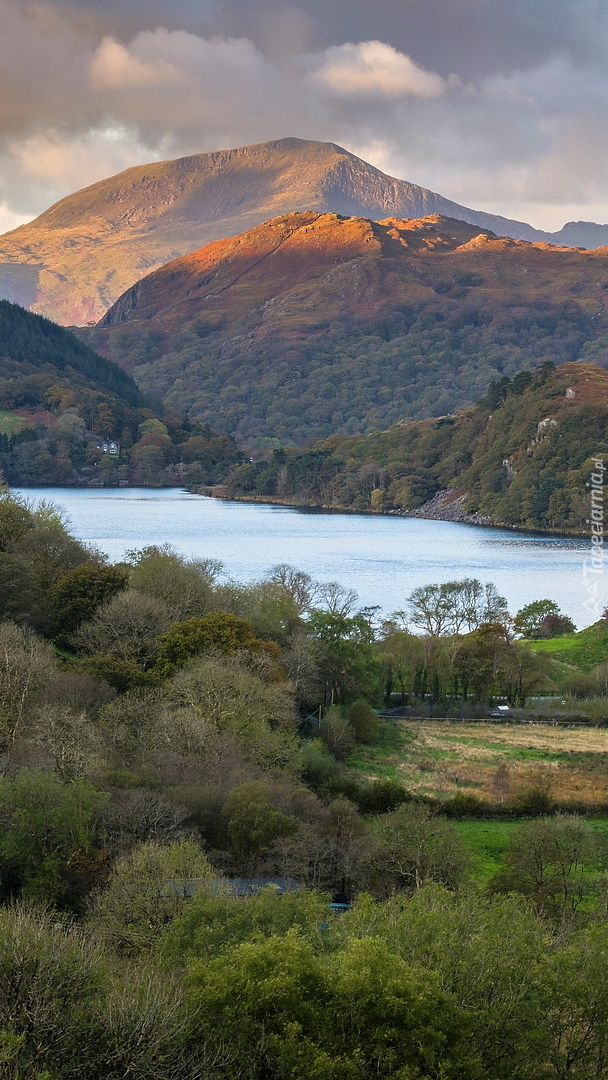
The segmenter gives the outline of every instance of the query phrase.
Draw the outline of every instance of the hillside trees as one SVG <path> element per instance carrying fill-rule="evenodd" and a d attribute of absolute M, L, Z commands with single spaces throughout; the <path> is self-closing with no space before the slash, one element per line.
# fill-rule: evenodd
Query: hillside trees
<path fill-rule="evenodd" d="M 161 421 L 146 404 L 132 377 L 108 359 L 96 354 L 69 331 L 3 300 L 0 309 L 0 350 L 4 360 L 3 376 L 0 380 L 0 469 L 10 484 L 27 486 L 93 482 L 109 485 L 127 482 L 151 486 L 178 484 L 210 484 L 222 479 L 227 469 L 244 460 L 233 439 L 186 418 L 165 415 Z M 150 431 L 149 423 L 158 425 Z"/>
<path fill-rule="evenodd" d="M 234 1033 L 234 1046 L 239 1074 L 250 1080 L 274 1074 L 312 1079 L 321 1075 L 331 1080 L 347 1075 L 360 1080 L 374 1072 L 376 1076 L 457 1076 L 467 1055 L 464 1027 L 454 1003 L 443 993 L 437 977 L 398 960 L 385 943 L 371 938 L 364 941 L 349 941 L 337 957 L 316 955 L 312 947 L 293 929 L 283 936 L 256 943 L 248 942 L 205 964 L 193 961 L 188 972 L 188 987 L 199 1018 L 199 1037 L 217 1040 L 220 1015 Z M 252 984 L 259 992 L 251 994 Z"/>
<path fill-rule="evenodd" d="M 605 442 L 607 378 L 602 370 L 590 364 L 564 364 L 556 368 L 549 360 L 532 372 L 524 370 L 496 381 L 475 407 L 431 421 L 403 421 L 403 414 L 390 428 L 367 435 L 353 433 L 333 434 L 309 448 L 260 451 L 260 460 L 242 467 L 227 478 L 227 491 L 237 497 L 264 494 L 294 502 L 374 512 L 415 512 L 440 492 L 447 492 L 462 502 L 447 503 L 445 512 L 478 514 L 477 520 L 501 523 L 520 528 L 585 532 L 589 515 L 588 484 L 594 461 Z"/>

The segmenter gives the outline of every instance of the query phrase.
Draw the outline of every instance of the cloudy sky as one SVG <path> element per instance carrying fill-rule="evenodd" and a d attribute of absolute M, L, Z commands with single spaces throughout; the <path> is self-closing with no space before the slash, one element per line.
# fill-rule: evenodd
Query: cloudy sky
<path fill-rule="evenodd" d="M 65 194 L 137 163 L 291 136 L 334 141 L 390 173 L 429 188 L 465 205 L 525 220 L 540 228 L 557 229 L 567 220 L 608 221 L 608 0 L 298 0 L 62 0 L 0 0 L 0 232 L 29 219 Z"/>

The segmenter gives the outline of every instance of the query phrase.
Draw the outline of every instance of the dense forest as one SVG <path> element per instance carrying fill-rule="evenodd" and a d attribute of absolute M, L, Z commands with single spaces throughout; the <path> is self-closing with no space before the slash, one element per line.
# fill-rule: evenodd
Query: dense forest
<path fill-rule="evenodd" d="M 188 418 L 187 414 L 177 417 L 152 408 L 129 376 L 113 363 L 96 354 L 68 331 L 7 301 L 0 301 L 0 356 L 3 362 L 0 383 L 0 471 L 12 486 L 63 485 L 112 485 L 166 486 L 218 482 L 224 475 L 227 468 L 245 459 L 232 439 Z"/>
<path fill-rule="evenodd" d="M 215 561 L 187 559 L 166 548 L 146 548 L 113 565 L 72 538 L 52 505 L 33 506 L 6 491 L 0 495 L 0 755 L 0 1075 L 11 1080 L 125 1080 L 235 1080 L 370 1080 L 378 1078 L 453 1080 L 590 1080 L 607 1075 L 608 997 L 605 978 L 608 847 L 574 799 L 555 801 L 541 785 L 509 786 L 497 776 L 487 801 L 468 793 L 435 799 L 419 795 L 398 777 L 365 775 L 352 770 L 353 755 L 402 733 L 422 714 L 482 717 L 496 700 L 524 706 L 533 692 L 577 692 L 573 706 L 583 714 L 592 700 L 601 705 L 594 722 L 608 723 L 608 619 L 605 614 L 583 639 L 595 648 L 582 699 L 574 666 L 560 680 L 547 658 L 528 644 L 582 638 L 549 600 L 533 601 L 512 618 L 493 585 L 472 579 L 418 588 L 380 625 L 374 610 L 358 608 L 356 594 L 283 565 L 249 586 L 230 580 Z M 508 820 L 514 825 L 503 865 L 484 886 L 475 879 L 458 821 L 470 817 Z"/>
<path fill-rule="evenodd" d="M 177 412 L 190 409 L 194 418 L 220 428 L 254 451 L 275 439 L 280 446 L 307 446 L 311 440 L 370 433 L 406 419 L 437 417 L 469 406 L 484 395 L 491 383 L 543 364 L 577 362 L 605 364 L 608 344 L 605 301 L 608 284 L 608 261 L 604 248 L 596 252 L 573 251 L 498 238 L 460 221 L 434 216 L 415 221 L 379 221 L 310 212 L 278 217 L 244 233 L 175 260 L 138 282 L 120 298 L 97 327 L 82 330 L 85 340 L 129 371 L 139 384 Z"/>
<path fill-rule="evenodd" d="M 531 529 L 589 531 L 590 505 L 589 484 L 595 461 L 605 459 L 608 410 L 608 378 L 604 370 L 588 364 L 564 364 L 557 367 L 548 361 L 535 372 L 526 371 L 493 382 L 476 407 L 431 421 L 401 423 L 368 436 L 332 437 L 303 450 L 275 449 L 237 467 L 227 478 L 224 493 L 230 497 L 265 497 L 282 501 L 370 512 L 415 512 L 439 494 L 444 496 L 438 516 L 449 515 L 455 498 L 465 515 L 475 515 L 476 521 Z"/>

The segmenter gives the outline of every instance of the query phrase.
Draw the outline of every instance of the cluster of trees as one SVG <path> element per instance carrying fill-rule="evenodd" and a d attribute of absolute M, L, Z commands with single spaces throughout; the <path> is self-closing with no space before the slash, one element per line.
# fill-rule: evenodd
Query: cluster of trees
<path fill-rule="evenodd" d="M 0 470 L 9 483 L 16 486 L 32 486 L 93 483 L 111 485 L 122 483 L 147 486 L 212 484 L 223 478 L 227 470 L 245 459 L 232 439 L 186 417 L 165 416 L 161 419 L 145 402 L 133 379 L 112 362 L 97 355 L 68 331 L 7 301 L 0 301 L 0 354 L 3 358 L 3 376 L 0 380 Z"/>
<path fill-rule="evenodd" d="M 85 1075 L 93 1080 L 223 1079 L 368 1080 L 393 1077 L 397 1080 L 476 1080 L 490 1076 L 495 1080 L 600 1080 L 607 1075 L 608 998 L 605 976 L 608 936 L 605 913 L 557 928 L 521 898 L 427 884 L 377 902 L 362 894 L 343 917 L 332 916 L 325 895 L 303 889 L 279 897 L 272 890 L 238 901 L 200 865 L 194 897 L 165 896 L 153 882 L 160 864 L 150 849 L 126 866 L 118 863 L 105 892 L 99 893 L 83 928 L 21 904 L 0 912 L 0 1044 L 4 1071 L 16 1080 L 50 1076 L 59 1080 Z M 183 870 L 187 854 L 171 846 L 164 848 L 165 866 Z M 122 913 L 135 915 L 129 935 L 119 933 Z"/>
<path fill-rule="evenodd" d="M 503 600 L 492 586 L 469 580 L 414 590 L 403 611 L 378 627 L 372 610 L 356 610 L 356 594 L 283 565 L 248 587 L 222 578 L 217 562 L 184 558 L 165 548 L 148 548 L 113 566 L 75 540 L 51 506 L 35 508 L 6 492 L 0 498 L 0 1054 L 0 1071 L 15 1080 L 76 1078 L 149 1080 L 307 1078 L 370 1080 L 374 1077 L 584 1080 L 608 1075 L 604 1052 L 607 1028 L 605 880 L 608 856 L 601 834 L 577 816 L 528 817 L 515 829 L 503 868 L 483 891 L 470 886 L 468 854 L 449 807 L 414 799 L 398 780 L 354 780 L 347 758 L 355 743 L 374 741 L 380 723 L 373 707 L 395 688 L 426 701 L 443 693 L 481 699 L 510 688 L 515 696 L 544 677 L 542 662 L 512 636 Z M 334 891 L 358 894 L 347 914 L 337 918 L 328 904 Z M 237 896 L 242 878 L 281 882 L 242 899 Z M 520 633 L 544 614 L 542 601 L 519 612 Z"/>
<path fill-rule="evenodd" d="M 261 496 L 364 511 L 395 512 L 416 510 L 440 491 L 452 490 L 467 494 L 466 509 L 491 521 L 521 528 L 587 531 L 590 514 L 589 484 L 594 462 L 605 441 L 606 411 L 604 374 L 591 366 L 556 369 L 552 362 L 545 362 L 534 374 L 526 370 L 494 382 L 476 408 L 432 422 L 401 423 L 367 437 L 334 437 L 303 451 L 280 448 L 268 451 L 255 462 L 241 464 L 227 477 L 227 492 L 234 497 Z M 571 384 L 580 379 L 595 388 L 595 392 L 566 396 Z"/>

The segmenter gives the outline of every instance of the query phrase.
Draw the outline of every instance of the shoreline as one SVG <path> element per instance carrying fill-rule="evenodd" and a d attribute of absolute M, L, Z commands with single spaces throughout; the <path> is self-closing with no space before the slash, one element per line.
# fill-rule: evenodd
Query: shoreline
<path fill-rule="evenodd" d="M 149 488 L 150 492 L 178 488 L 192 495 L 246 504 L 280 506 L 305 513 L 373 517 L 388 517 L 411 518 L 467 524 L 478 528 L 507 530 L 522 535 L 542 535 L 572 539 L 586 539 L 589 535 L 589 530 L 550 529 L 537 526 L 533 528 L 515 525 L 464 510 L 463 504 L 467 494 L 452 488 L 439 492 L 419 508 L 411 510 L 396 509 L 390 510 L 355 509 L 347 507 L 326 504 L 301 502 L 286 497 L 266 495 L 240 496 L 228 493 L 223 485 L 192 488 L 173 484 Z M 120 484 L 114 485 L 39 484 L 31 486 L 31 490 L 40 490 L 47 487 L 51 490 L 122 490 L 139 489 L 141 485 Z M 10 490 L 28 491 L 28 487 L 23 486 Z"/>
<path fill-rule="evenodd" d="M 589 533 L 585 530 L 550 529 L 541 527 L 529 528 L 499 521 L 480 514 L 466 512 L 463 505 L 467 497 L 466 493 L 453 489 L 448 489 L 439 492 L 420 507 L 412 510 L 395 509 L 391 510 L 353 509 L 345 507 L 314 503 L 298 502 L 286 497 L 276 496 L 240 496 L 229 494 L 221 484 L 216 486 L 192 491 L 192 493 L 228 501 L 262 505 L 275 505 L 311 513 L 342 514 L 355 516 L 412 518 L 460 523 L 488 529 L 503 529 L 524 535 L 539 534 L 574 539 L 584 539 Z"/>

